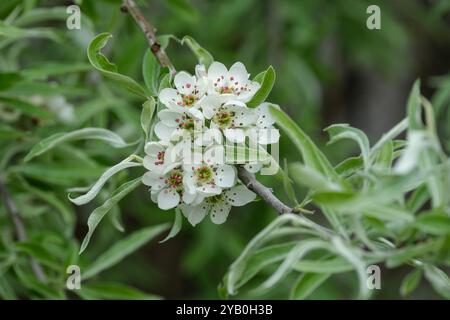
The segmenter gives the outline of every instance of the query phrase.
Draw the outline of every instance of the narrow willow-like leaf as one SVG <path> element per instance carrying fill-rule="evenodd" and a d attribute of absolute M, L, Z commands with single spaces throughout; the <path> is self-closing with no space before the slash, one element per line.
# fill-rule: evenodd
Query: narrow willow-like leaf
<path fill-rule="evenodd" d="M 161 71 L 161 67 L 159 63 L 153 53 L 148 49 L 147 49 L 143 59 L 142 72 L 145 84 L 149 91 L 152 96 L 158 96 L 159 79 Z"/>
<path fill-rule="evenodd" d="M 29 161 L 35 157 L 40 155 L 63 143 L 79 140 L 100 140 L 105 142 L 116 148 L 126 147 L 127 144 L 120 136 L 113 132 L 106 129 L 100 128 L 85 128 L 69 132 L 63 132 L 57 133 L 51 136 L 44 139 L 35 145 L 25 157 L 24 160 L 25 162 Z"/>
<path fill-rule="evenodd" d="M 105 171 L 102 175 L 87 193 L 78 197 L 72 199 L 69 195 L 69 200 L 77 205 L 82 205 L 87 203 L 94 199 L 95 197 L 109 178 L 118 172 L 127 168 L 140 166 L 143 164 L 128 161 L 128 159 L 112 167 Z"/>
<path fill-rule="evenodd" d="M 305 165 L 311 167 L 324 175 L 329 177 L 334 181 L 339 181 L 340 179 L 328 160 L 325 156 L 313 142 L 308 135 L 305 134 L 287 114 L 277 108 L 271 107 L 271 113 L 278 125 L 283 129 L 302 155 Z"/>
<path fill-rule="evenodd" d="M 341 187 L 328 179 L 320 173 L 316 171 L 312 168 L 301 164 L 297 162 L 298 163 L 293 163 L 289 166 L 289 170 L 291 173 L 294 180 L 299 185 L 303 185 L 308 187 L 314 190 L 323 191 L 336 191 L 341 190 Z"/>
<path fill-rule="evenodd" d="M 19 111 L 25 115 L 38 118 L 42 120 L 50 120 L 54 118 L 54 115 L 45 109 L 41 107 L 35 105 L 24 100 L 17 98 L 6 96 L 0 96 L 0 102 L 6 106 Z"/>
<path fill-rule="evenodd" d="M 96 260 L 91 265 L 87 266 L 82 274 L 82 279 L 87 279 L 98 274 L 106 269 L 111 267 L 119 262 L 124 258 L 138 249 L 149 241 L 153 239 L 160 234 L 160 233 L 168 228 L 168 224 L 162 224 L 142 229 L 133 233 L 125 238 L 117 242 L 104 252 L 98 256 Z"/>
<path fill-rule="evenodd" d="M 137 289 L 132 287 L 117 283 L 97 283 L 93 284 L 83 284 L 80 290 L 73 291 L 83 299 L 90 300 L 101 300 L 105 299 L 118 300 L 151 300 L 160 299 L 160 297 L 152 294 L 148 294 Z"/>
<path fill-rule="evenodd" d="M 141 126 L 144 132 L 146 141 L 148 140 L 149 134 L 151 127 L 152 120 L 155 109 L 155 100 L 151 97 L 143 104 L 143 108 L 141 114 L 140 123 L 141 121 Z"/>
<path fill-rule="evenodd" d="M 255 94 L 250 101 L 247 102 L 247 106 L 251 108 L 259 106 L 260 104 L 264 102 L 269 95 L 274 85 L 276 77 L 275 69 L 271 66 L 269 66 L 267 70 L 260 76 L 261 80 L 260 82 L 261 86 L 257 92 Z"/>
<path fill-rule="evenodd" d="M 186 44 L 191 50 L 194 53 L 198 60 L 199 64 L 203 64 L 207 69 L 209 66 L 214 60 L 213 56 L 205 49 L 198 44 L 193 38 L 189 36 L 186 36 L 181 40 L 181 44 Z"/>
<path fill-rule="evenodd" d="M 407 106 L 408 122 L 410 130 L 420 130 L 424 127 L 422 119 L 421 101 L 420 96 L 420 80 L 416 80 L 413 86 L 409 96 Z"/>
<path fill-rule="evenodd" d="M 174 222 L 170 231 L 168 235 L 162 240 L 158 243 L 163 243 L 174 237 L 178 234 L 181 229 L 182 225 L 182 214 L 180 210 L 181 209 L 175 208 L 175 215 Z"/>
<path fill-rule="evenodd" d="M 423 213 L 416 219 L 415 224 L 416 228 L 426 233 L 437 235 L 443 235 L 450 234 L 450 216 L 441 210 L 440 209 L 436 209 L 429 212 Z"/>
<path fill-rule="evenodd" d="M 131 92 L 143 98 L 147 98 L 147 94 L 144 88 L 131 78 L 122 74 L 118 73 L 117 66 L 109 61 L 101 52 L 101 51 L 106 45 L 108 41 L 112 36 L 110 33 L 101 33 L 94 38 L 91 42 L 87 50 L 88 59 L 93 66 L 107 77 L 123 85 L 127 89 Z"/>
<path fill-rule="evenodd" d="M 435 266 L 431 265 L 426 265 L 424 269 L 426 278 L 430 283 L 434 290 L 439 294 L 446 299 L 450 299 L 450 279 L 446 273 L 440 269 Z"/>
<path fill-rule="evenodd" d="M 142 183 L 140 177 L 134 180 L 127 182 L 122 185 L 113 193 L 109 199 L 104 202 L 101 206 L 96 208 L 91 214 L 88 219 L 87 226 L 88 224 L 88 231 L 86 235 L 83 240 L 80 250 L 80 254 L 85 250 L 91 238 L 93 233 L 100 222 L 103 218 L 111 209 L 115 205 L 128 194 L 136 188 Z"/>
<path fill-rule="evenodd" d="M 302 300 L 306 298 L 310 295 L 321 285 L 329 278 L 331 274 L 325 273 L 306 273 L 299 276 L 299 277 L 294 284 L 291 291 L 290 295 L 290 299 L 295 300 Z"/>
<path fill-rule="evenodd" d="M 414 269 L 414 270 L 404 277 L 401 284 L 400 291 L 401 295 L 405 297 L 415 290 L 419 284 L 422 276 L 422 272 L 421 269 Z"/>
<path fill-rule="evenodd" d="M 347 124 L 336 124 L 323 129 L 328 133 L 330 137 L 328 144 L 332 144 L 342 139 L 350 139 L 355 141 L 359 145 L 366 170 L 369 166 L 369 158 L 370 146 L 369 141 L 367 137 L 364 132 L 359 129 L 351 127 Z"/>

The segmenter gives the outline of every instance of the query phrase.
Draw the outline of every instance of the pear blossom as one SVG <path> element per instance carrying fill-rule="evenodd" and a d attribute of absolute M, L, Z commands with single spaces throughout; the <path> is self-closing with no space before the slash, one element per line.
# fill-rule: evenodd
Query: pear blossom
<path fill-rule="evenodd" d="M 234 63 L 229 70 L 225 66 L 225 65 L 219 62 L 213 62 L 209 67 L 207 72 L 208 84 L 208 94 L 218 94 L 229 100 L 238 100 L 244 102 L 248 102 L 254 95 L 260 87 L 260 84 L 254 81 L 249 80 L 249 75 L 244 65 L 240 62 Z"/>
<path fill-rule="evenodd" d="M 210 128 L 216 131 L 218 130 L 222 131 L 225 137 L 231 142 L 242 143 L 245 141 L 246 134 L 245 129 L 255 124 L 258 118 L 258 114 L 254 110 L 247 107 L 243 102 L 235 100 L 227 101 L 223 97 L 207 96 L 201 104 L 203 112 L 204 118 L 211 120 Z"/>
<path fill-rule="evenodd" d="M 279 141 L 280 135 L 278 130 L 273 127 L 275 121 L 271 115 L 270 110 L 271 106 L 277 107 L 276 105 L 269 103 L 265 102 L 261 104 L 261 105 L 254 109 L 257 116 L 253 130 L 247 130 L 250 139 L 254 139 L 258 144 L 265 145 L 277 143 Z"/>
<path fill-rule="evenodd" d="M 165 109 L 158 112 L 158 117 L 160 120 L 155 126 L 154 130 L 157 137 L 162 141 L 168 143 L 179 140 L 182 136 L 184 131 L 192 133 L 196 130 L 201 130 L 203 125 L 203 114 L 198 110 L 193 109 L 186 112 L 175 111 L 169 109 Z"/>
<path fill-rule="evenodd" d="M 198 106 L 198 102 L 204 97 L 207 87 L 206 79 L 203 77 L 198 78 L 189 74 L 186 72 L 182 71 L 175 76 L 174 81 L 175 88 L 163 88 L 159 94 L 160 101 L 168 108 L 175 111 L 183 112 L 188 109 L 195 108 Z"/>
<path fill-rule="evenodd" d="M 211 221 L 216 224 L 221 224 L 225 222 L 228 216 L 232 206 L 243 206 L 254 200 L 257 195 L 242 185 L 238 185 L 224 191 L 220 194 L 211 196 L 206 198 L 202 203 L 193 206 L 189 205 L 181 205 L 180 208 L 183 213 L 187 218 L 190 223 L 194 226 L 202 221 L 206 215 L 210 214 Z"/>
<path fill-rule="evenodd" d="M 184 165 L 184 172 L 185 170 L 184 181 L 185 185 L 189 188 L 189 192 L 199 194 L 203 196 L 216 195 L 220 194 L 223 188 L 229 188 L 234 186 L 236 182 L 236 172 L 234 167 L 227 164 L 223 164 L 221 158 L 224 153 L 223 147 L 212 147 L 216 150 L 208 150 L 203 154 L 200 162 L 192 165 L 188 164 L 188 163 Z M 216 154 L 221 151 L 221 155 Z"/>
<path fill-rule="evenodd" d="M 172 154 L 173 146 L 171 145 L 167 146 L 162 143 L 158 142 L 149 142 L 145 145 L 144 150 L 146 154 L 143 160 L 143 164 L 146 169 L 150 171 L 155 171 L 162 172 L 168 166 L 174 163 L 175 159 L 172 157 L 173 153 Z"/>

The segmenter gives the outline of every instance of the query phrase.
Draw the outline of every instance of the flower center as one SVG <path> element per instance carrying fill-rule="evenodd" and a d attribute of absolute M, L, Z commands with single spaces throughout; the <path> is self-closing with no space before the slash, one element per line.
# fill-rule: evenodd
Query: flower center
<path fill-rule="evenodd" d="M 230 127 L 232 123 L 234 115 L 234 112 L 232 112 L 225 110 L 220 110 L 214 115 L 213 120 L 214 122 L 219 125 L 222 129 Z"/>
<path fill-rule="evenodd" d="M 181 171 L 179 170 L 173 170 L 169 173 L 169 177 L 165 180 L 166 184 L 173 188 L 177 189 L 178 188 L 182 185 L 183 175 Z"/>
<path fill-rule="evenodd" d="M 206 201 L 210 204 L 215 204 L 223 201 L 224 196 L 222 192 L 221 194 L 216 195 L 206 198 L 205 201 Z"/>
<path fill-rule="evenodd" d="M 229 86 L 223 86 L 225 87 L 220 87 L 219 89 L 219 93 L 221 94 L 225 94 L 234 93 L 234 91 L 235 91 L 233 87 Z"/>
<path fill-rule="evenodd" d="M 195 124 L 193 119 L 192 118 L 188 118 L 184 116 L 183 117 L 183 121 L 180 122 L 179 127 L 183 129 L 191 131 L 195 128 Z"/>
<path fill-rule="evenodd" d="M 199 167 L 196 171 L 195 173 L 197 178 L 199 182 L 201 182 L 205 183 L 211 181 L 213 177 L 213 172 L 210 167 L 206 166 Z"/>
<path fill-rule="evenodd" d="M 196 101 L 197 100 L 195 96 L 193 95 L 182 95 L 182 103 L 184 107 L 191 107 Z"/>

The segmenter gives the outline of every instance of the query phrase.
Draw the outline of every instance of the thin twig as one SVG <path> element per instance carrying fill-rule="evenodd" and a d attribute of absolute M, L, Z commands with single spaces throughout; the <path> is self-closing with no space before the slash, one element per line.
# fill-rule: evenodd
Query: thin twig
<path fill-rule="evenodd" d="M 176 70 L 169 58 L 159 43 L 155 35 L 156 30 L 148 20 L 144 16 L 133 0 L 124 0 L 121 10 L 125 12 L 129 12 L 140 27 L 144 33 L 148 41 L 151 50 L 161 65 L 169 68 L 172 74 L 176 75 Z M 292 208 L 283 203 L 273 194 L 271 190 L 262 184 L 242 166 L 237 166 L 239 179 L 251 190 L 257 194 L 276 210 L 279 214 L 299 212 L 296 208 Z"/>
<path fill-rule="evenodd" d="M 156 28 L 146 19 L 141 11 L 138 7 L 133 0 L 124 0 L 121 10 L 130 14 L 139 26 L 143 32 L 148 42 L 150 49 L 157 59 L 162 67 L 168 67 L 172 75 L 175 75 L 176 70 L 170 59 L 165 52 L 164 48 L 162 48 L 156 36 Z"/>
<path fill-rule="evenodd" d="M 26 230 L 23 223 L 16 205 L 13 200 L 10 194 L 2 177 L 0 177 L 0 192 L 6 211 L 10 216 L 14 225 L 18 241 L 27 241 L 27 235 Z M 43 270 L 41 266 L 35 259 L 31 257 L 30 262 L 33 271 L 38 279 L 42 282 L 46 282 L 47 280 Z"/>
<path fill-rule="evenodd" d="M 238 164 L 237 168 L 238 174 L 239 179 L 247 186 L 247 188 L 251 190 L 257 194 L 267 203 L 271 206 L 280 214 L 297 212 L 297 210 L 288 206 L 282 202 L 273 194 L 271 190 L 258 181 L 255 177 L 242 166 Z"/>

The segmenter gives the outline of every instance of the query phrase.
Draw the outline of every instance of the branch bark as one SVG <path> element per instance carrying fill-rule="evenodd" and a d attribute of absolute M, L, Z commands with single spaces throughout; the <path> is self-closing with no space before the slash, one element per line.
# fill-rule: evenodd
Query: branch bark
<path fill-rule="evenodd" d="M 0 177 L 0 194 L 5 208 L 7 212 L 11 218 L 16 232 L 17 238 L 20 241 L 27 241 L 27 233 L 16 205 L 13 200 L 10 194 L 2 177 Z M 34 258 L 30 258 L 30 263 L 34 273 L 39 281 L 46 283 L 47 279 L 41 266 Z"/>
<path fill-rule="evenodd" d="M 124 12 L 128 12 L 139 26 L 143 32 L 146 38 L 150 48 L 162 67 L 168 67 L 172 75 L 176 75 L 176 70 L 170 59 L 165 52 L 164 48 L 162 48 L 156 36 L 157 29 L 146 19 L 136 4 L 133 0 L 124 0 L 121 10 Z"/>
<path fill-rule="evenodd" d="M 171 61 L 159 43 L 156 37 L 156 30 L 153 26 L 144 16 L 133 0 L 124 0 L 123 4 L 121 8 L 123 12 L 128 12 L 140 27 L 144 33 L 148 41 L 148 43 L 152 52 L 163 67 L 168 67 L 172 74 L 176 75 L 176 70 Z M 237 168 L 238 172 L 238 178 L 251 190 L 257 194 L 280 214 L 298 212 L 296 209 L 288 206 L 281 201 L 273 194 L 271 190 L 262 184 L 250 173 L 242 166 L 238 164 Z"/>

